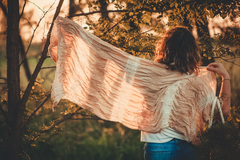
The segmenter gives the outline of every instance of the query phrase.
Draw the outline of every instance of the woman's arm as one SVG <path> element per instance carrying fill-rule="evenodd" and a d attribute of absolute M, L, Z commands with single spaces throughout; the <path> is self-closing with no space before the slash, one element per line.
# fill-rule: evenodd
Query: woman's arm
<path fill-rule="evenodd" d="M 230 99 L 231 94 L 230 79 L 230 77 L 228 73 L 224 67 L 221 63 L 210 63 L 207 67 L 208 70 L 217 73 L 222 79 L 221 84 L 221 88 L 219 96 L 222 99 L 223 103 L 222 109 L 224 117 L 225 116 L 229 116 L 230 112 L 230 107 L 231 97 Z"/>

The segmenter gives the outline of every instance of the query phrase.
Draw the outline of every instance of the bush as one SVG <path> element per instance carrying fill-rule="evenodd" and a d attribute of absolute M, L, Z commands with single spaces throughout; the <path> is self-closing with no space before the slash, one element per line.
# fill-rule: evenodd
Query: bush
<path fill-rule="evenodd" d="M 215 123 L 211 128 L 203 132 L 201 136 L 200 137 L 201 143 L 198 147 L 199 153 L 201 157 L 201 160 L 239 160 L 240 158 L 240 130 L 238 126 L 231 122 L 227 122 L 226 124 L 222 124 L 219 122 L 220 123 Z"/>

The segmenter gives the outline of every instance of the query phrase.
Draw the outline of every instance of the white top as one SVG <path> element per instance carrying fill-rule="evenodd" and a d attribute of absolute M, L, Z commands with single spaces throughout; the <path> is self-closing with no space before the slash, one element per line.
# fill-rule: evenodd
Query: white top
<path fill-rule="evenodd" d="M 157 143 L 164 143 L 170 141 L 174 138 L 182 140 L 185 140 L 184 135 L 177 131 L 173 129 L 168 127 L 169 128 L 165 128 L 159 133 L 153 133 L 145 132 L 141 131 L 141 140 L 142 142 Z"/>

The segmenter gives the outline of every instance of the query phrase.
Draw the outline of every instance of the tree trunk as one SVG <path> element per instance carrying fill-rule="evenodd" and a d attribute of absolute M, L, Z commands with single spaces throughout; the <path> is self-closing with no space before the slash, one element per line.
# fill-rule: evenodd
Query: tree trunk
<path fill-rule="evenodd" d="M 8 129 L 7 134 L 8 132 L 7 139 L 6 150 L 5 155 L 6 153 L 6 158 L 10 160 L 16 160 L 20 159 L 21 149 L 21 128 L 22 120 L 19 121 L 18 115 L 20 96 L 20 86 L 19 63 L 19 1 L 17 0 L 8 0 L 8 4 L 7 27 L 7 48 L 6 46 L 7 54 L 7 72 L 8 94 L 8 111 L 9 121 L 7 125 Z"/>
<path fill-rule="evenodd" d="M 21 37 L 19 34 L 20 53 L 23 61 L 23 65 L 25 72 L 26 76 L 28 80 L 29 81 L 30 81 L 31 75 L 31 74 L 28 62 L 26 58 L 25 57 L 25 48 Z M 0 7 L 1 7 L 5 16 L 7 17 L 8 15 L 6 6 L 1 3 L 0 2 Z"/>

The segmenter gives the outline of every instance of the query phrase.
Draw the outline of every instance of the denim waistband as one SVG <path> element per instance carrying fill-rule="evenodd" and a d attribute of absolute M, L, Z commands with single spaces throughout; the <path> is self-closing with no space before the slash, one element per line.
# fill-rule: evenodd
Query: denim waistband
<path fill-rule="evenodd" d="M 167 142 L 165 142 L 165 144 L 168 143 L 185 143 L 183 142 L 188 143 L 187 141 L 174 138 L 173 139 Z M 159 143 L 146 142 L 149 144 L 157 144 Z M 161 143 L 160 142 L 160 144 L 161 144 Z"/>
<path fill-rule="evenodd" d="M 170 141 L 165 143 L 145 143 L 144 150 L 144 154 L 145 160 L 160 160 L 158 159 L 171 160 L 175 159 L 178 160 L 198 160 L 198 156 L 196 151 L 196 147 L 190 143 L 189 143 L 186 141 L 174 138 Z"/>
<path fill-rule="evenodd" d="M 145 143 L 145 144 L 144 148 L 148 148 L 150 149 L 151 147 L 151 150 L 159 150 L 159 149 L 164 151 L 171 150 L 180 150 L 184 148 L 193 148 L 194 146 L 190 143 L 189 143 L 186 141 L 174 138 L 175 139 L 173 139 L 170 141 L 163 143 Z"/>

